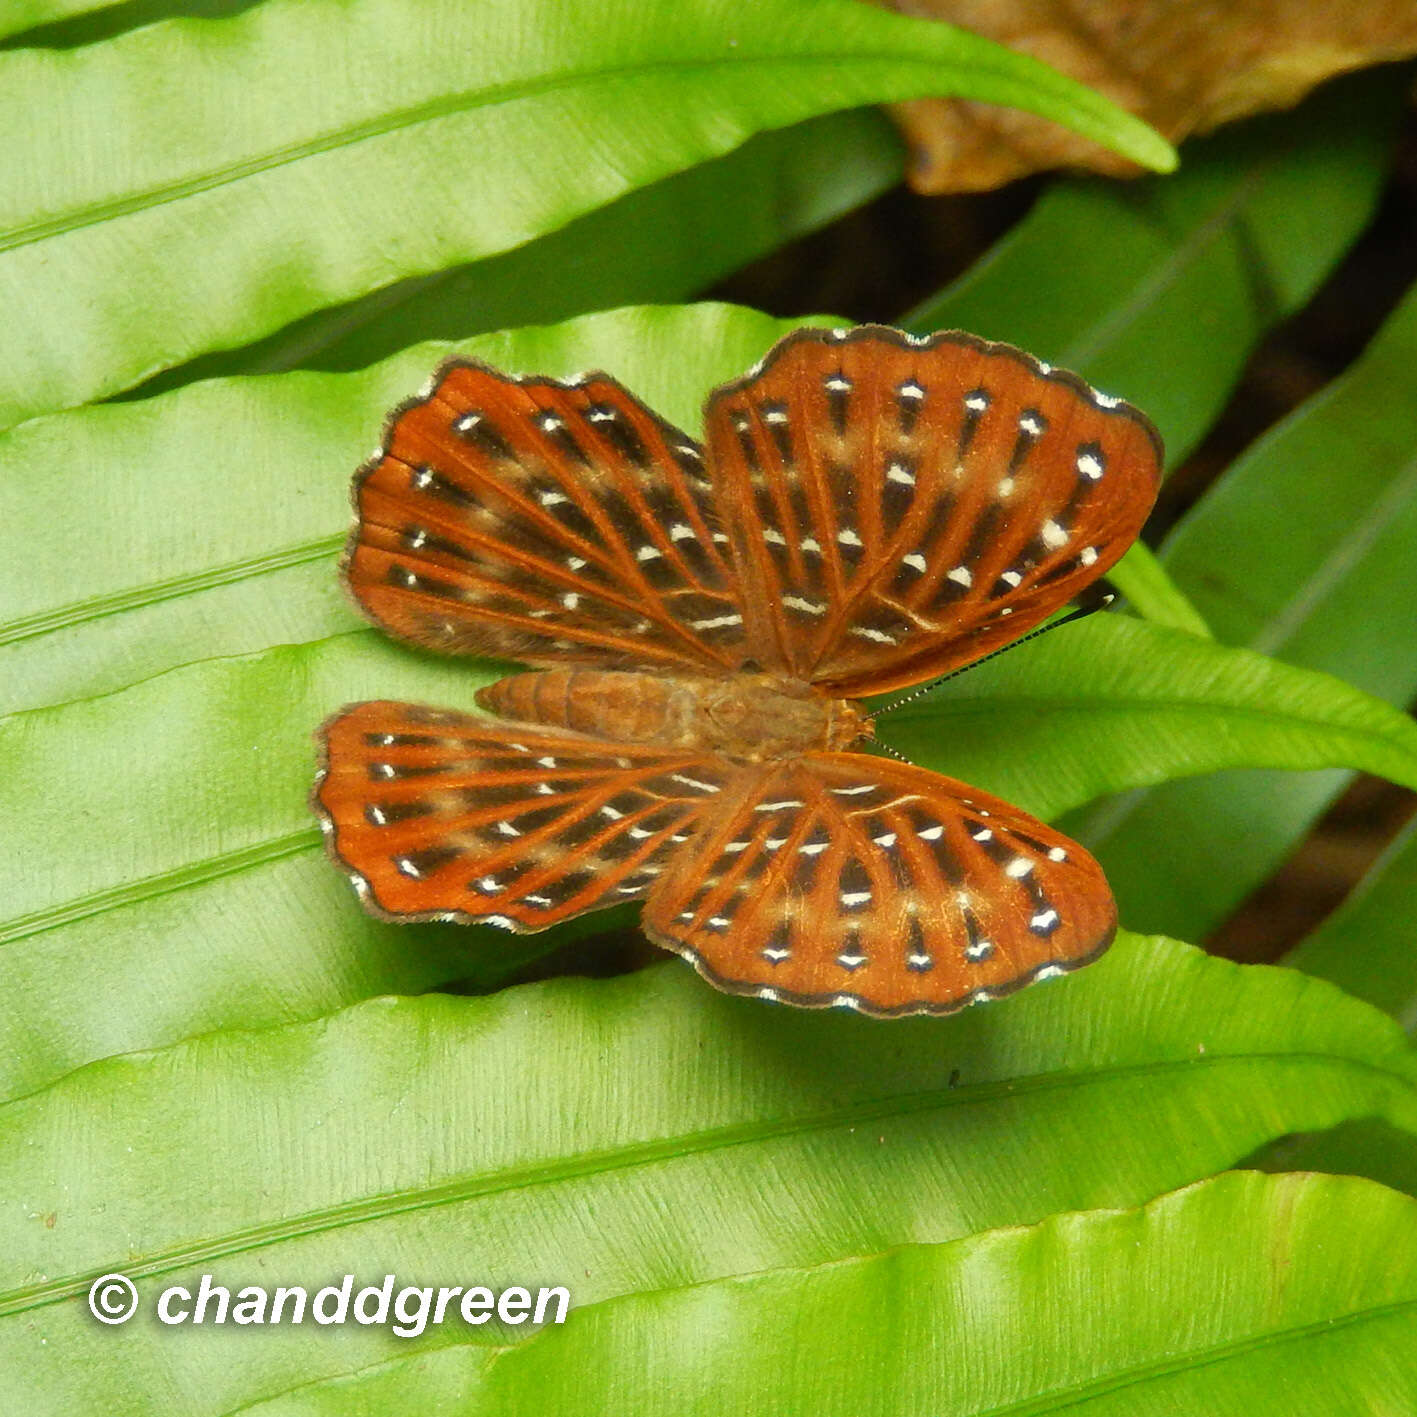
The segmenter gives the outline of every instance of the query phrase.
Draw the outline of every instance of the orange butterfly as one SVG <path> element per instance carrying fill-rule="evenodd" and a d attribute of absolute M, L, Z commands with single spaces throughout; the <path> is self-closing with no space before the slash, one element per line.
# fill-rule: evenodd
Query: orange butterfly
<path fill-rule="evenodd" d="M 396 920 L 484 921 L 531 932 L 591 909 L 640 898 L 645 932 L 722 989 L 804 1006 L 844 1005 L 875 1016 L 949 1012 L 1093 960 L 1115 934 L 1116 907 L 1098 864 L 1079 846 L 1009 803 L 952 779 L 852 748 L 873 731 L 858 698 L 918 683 L 975 661 L 1037 625 L 1111 567 L 1137 535 L 1156 496 L 1162 445 L 1144 415 L 1015 349 L 953 331 L 922 339 L 880 326 L 789 335 L 751 373 L 710 396 L 702 447 L 601 373 L 571 382 L 509 377 L 471 361 L 445 365 L 431 394 L 395 411 L 382 453 L 355 481 L 357 520 L 342 570 L 361 609 L 386 631 L 423 647 L 535 665 L 476 694 L 493 718 L 382 701 L 351 705 L 322 727 L 323 760 L 313 799 L 332 853 L 374 913 Z"/>

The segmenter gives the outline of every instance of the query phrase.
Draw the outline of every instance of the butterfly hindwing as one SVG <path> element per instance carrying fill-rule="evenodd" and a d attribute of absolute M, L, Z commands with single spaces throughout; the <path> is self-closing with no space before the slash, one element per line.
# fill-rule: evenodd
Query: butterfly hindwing
<path fill-rule="evenodd" d="M 514 658 L 533 665 L 662 666 L 720 671 L 741 662 L 742 617 L 700 447 L 602 374 L 571 383 L 507 377 L 477 363 L 456 362 L 444 367 L 427 396 L 407 404 L 391 420 L 383 450 L 355 481 L 357 523 L 345 561 L 345 577 L 360 606 L 380 626 L 419 645 L 443 651 Z"/>
<path fill-rule="evenodd" d="M 325 760 L 312 797 L 333 856 L 355 881 L 369 907 L 391 918 L 487 920 L 519 930 L 538 930 L 587 910 L 644 897 L 659 875 L 690 840 L 704 811 L 740 770 L 715 755 L 607 742 L 574 732 L 377 700 L 352 706 L 331 719 L 321 731 Z"/>
<path fill-rule="evenodd" d="M 1085 963 L 1104 951 L 1116 929 L 1115 905 L 1097 863 L 1078 845 L 1000 798 L 910 765 L 855 753 L 813 753 L 739 785 L 706 811 L 693 853 L 671 858 L 647 898 L 643 925 L 654 941 L 681 954 L 718 987 L 805 1006 L 845 1005 L 869 1014 L 947 1013 Z"/>
<path fill-rule="evenodd" d="M 1041 622 L 1112 565 L 1136 536 L 1154 500 L 1159 478 L 1160 439 L 1141 413 L 1012 348 L 952 331 L 924 339 L 869 325 L 849 332 L 803 330 L 779 343 L 755 372 L 713 394 L 706 413 L 707 447 L 721 519 L 730 533 L 744 593 L 751 653 L 759 662 L 848 698 L 884 692 L 966 665 Z"/>

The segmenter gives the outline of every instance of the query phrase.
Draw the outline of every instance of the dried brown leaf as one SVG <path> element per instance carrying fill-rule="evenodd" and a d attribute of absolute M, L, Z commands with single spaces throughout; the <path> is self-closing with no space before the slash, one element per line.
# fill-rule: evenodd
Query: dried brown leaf
<path fill-rule="evenodd" d="M 877 0 L 902 13 L 949 22 L 1041 60 L 1103 94 L 1146 121 L 1173 142 L 1253 113 L 1291 106 L 1321 81 L 1340 73 L 1417 53 L 1417 4 L 1409 0 L 1073 0 Z M 1018 110 L 953 99 L 931 99 L 895 105 L 894 113 L 912 147 L 911 184 L 922 193 L 989 189 L 1031 172 L 1063 166 L 1084 168 L 1111 175 L 1135 175 L 1142 169 L 1104 148 L 1053 123 Z"/>

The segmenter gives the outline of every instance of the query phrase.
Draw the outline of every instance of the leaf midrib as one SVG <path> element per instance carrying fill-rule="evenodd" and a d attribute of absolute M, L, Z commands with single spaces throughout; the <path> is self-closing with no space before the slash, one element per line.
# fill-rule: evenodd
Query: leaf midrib
<path fill-rule="evenodd" d="M 1277 611 L 1249 644 L 1255 652 L 1272 655 L 1307 625 L 1316 609 L 1326 602 L 1330 593 L 1344 584 L 1347 576 L 1373 548 L 1395 517 L 1407 509 L 1417 492 L 1417 457 L 1401 466 L 1381 494 L 1369 504 L 1367 509 L 1346 531 L 1284 606 Z"/>
<path fill-rule="evenodd" d="M 88 597 L 0 624 L 0 646 L 188 595 L 337 555 L 346 538 L 342 533 L 303 542 L 229 563 Z"/>
<path fill-rule="evenodd" d="M 131 1280 L 146 1279 L 314 1234 L 521 1189 L 529 1189 L 790 1136 L 827 1131 L 953 1107 L 1041 1093 L 1071 1086 L 1079 1088 L 1150 1076 L 1255 1063 L 1302 1063 L 1350 1069 L 1377 1077 L 1385 1086 L 1413 1092 L 1414 1080 L 1393 1069 L 1360 1059 L 1306 1050 L 1282 1053 L 1266 1052 L 1200 1056 L 1104 1067 L 1085 1074 L 1059 1072 L 896 1095 L 822 1113 L 770 1122 L 753 1121 L 505 1169 L 420 1189 L 387 1192 L 232 1232 L 211 1240 L 163 1251 L 146 1259 L 127 1258 L 122 1269 Z M 84 1293 L 95 1271 L 0 1292 L 0 1319 L 72 1298 Z"/>
<path fill-rule="evenodd" d="M 92 916 L 213 880 L 320 847 L 319 829 L 313 826 L 202 859 L 51 905 L 0 924 L 0 948 L 26 938 Z"/>
<path fill-rule="evenodd" d="M 1276 1331 L 1257 1333 L 1225 1343 L 1203 1346 L 1170 1359 L 1144 1363 L 1034 1397 L 969 1413 L 969 1417 L 1024 1417 L 1066 1410 L 1098 1397 L 1191 1370 L 1212 1366 L 1257 1350 L 1312 1339 L 1359 1322 L 1376 1321 L 1417 1308 L 1417 1299 L 1407 1299 L 1363 1308 L 1336 1317 L 1322 1318 Z"/>
<path fill-rule="evenodd" d="M 1417 787 L 1417 741 L 1412 745 L 1399 743 L 1377 727 L 1338 722 L 1260 706 L 1210 702 L 1206 700 L 1176 696 L 1162 696 L 1119 701 L 1112 697 L 1074 696 L 1064 699 L 1048 696 L 1009 693 L 996 696 L 994 700 L 954 699 L 937 701 L 939 711 L 929 715 L 929 721 L 946 716 L 977 716 L 989 702 L 1005 704 L 1009 710 L 1031 708 L 1043 713 L 1131 714 L 1156 711 L 1219 711 L 1228 716 L 1254 718 L 1271 725 L 1288 724 L 1311 730 L 1350 735 L 1375 742 L 1392 752 L 1414 759 L 1414 779 L 1410 785 Z M 1374 707 L 1386 708 L 1395 715 L 1395 724 L 1411 725 L 1411 721 L 1382 700 L 1373 700 Z M 901 721 L 921 722 L 924 712 L 902 714 Z M 1323 672 L 1301 669 L 1296 672 L 1316 674 Z"/>
<path fill-rule="evenodd" d="M 943 87 L 950 83 L 949 72 L 960 68 L 959 62 L 889 49 L 878 53 L 866 49 L 843 52 L 828 51 L 789 55 L 750 55 L 731 53 L 711 58 L 670 59 L 570 70 L 447 94 L 407 108 L 373 116 L 326 133 L 138 192 L 89 204 L 0 233 L 0 254 L 107 221 L 176 202 L 295 162 L 445 118 L 546 93 L 612 81 L 729 68 L 771 67 L 803 68 L 885 62 L 924 68 Z M 1018 83 L 1018 77 L 974 54 L 967 71 Z"/>

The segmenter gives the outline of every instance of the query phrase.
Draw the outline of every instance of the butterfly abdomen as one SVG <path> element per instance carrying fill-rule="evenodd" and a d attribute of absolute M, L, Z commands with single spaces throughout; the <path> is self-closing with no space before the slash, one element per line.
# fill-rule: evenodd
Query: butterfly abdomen
<path fill-rule="evenodd" d="M 648 743 L 721 753 L 753 761 L 793 758 L 807 752 L 845 747 L 868 732 L 866 716 L 850 702 L 830 698 L 805 686 L 772 679 L 768 675 L 676 676 L 580 669 L 559 669 L 513 674 L 477 692 L 480 706 L 507 719 L 568 729 L 616 742 Z"/>

